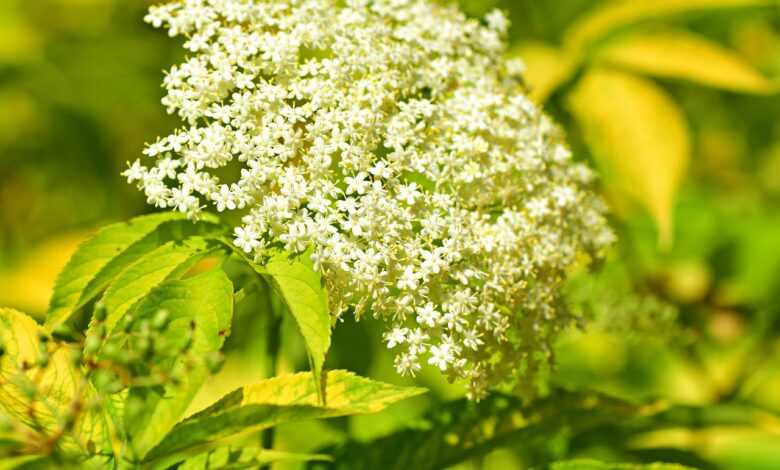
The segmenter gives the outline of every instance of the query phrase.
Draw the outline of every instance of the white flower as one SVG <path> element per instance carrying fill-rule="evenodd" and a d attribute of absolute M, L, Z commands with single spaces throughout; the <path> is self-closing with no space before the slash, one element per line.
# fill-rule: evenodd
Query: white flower
<path fill-rule="evenodd" d="M 389 349 L 393 349 L 397 345 L 407 342 L 407 336 L 409 333 L 409 328 L 403 328 L 395 327 L 389 332 L 385 334 L 385 340 Z"/>
<path fill-rule="evenodd" d="M 368 175 L 364 172 L 360 172 L 353 177 L 347 177 L 345 181 L 347 185 L 346 194 L 350 195 L 356 193 L 359 195 L 365 194 L 366 191 L 370 185 L 369 181 L 366 179 Z"/>
<path fill-rule="evenodd" d="M 432 327 L 436 326 L 439 322 L 441 315 L 435 308 L 432 302 L 428 302 L 423 306 L 417 308 L 417 322 L 422 325 L 427 325 L 428 327 Z"/>
<path fill-rule="evenodd" d="M 441 371 L 445 371 L 454 360 L 455 358 L 453 346 L 449 343 L 443 343 L 440 345 L 430 347 L 430 357 L 428 361 L 428 364 L 438 367 Z"/>
<path fill-rule="evenodd" d="M 485 17 L 486 21 L 491 28 L 500 32 L 504 33 L 508 30 L 509 22 L 505 15 L 499 10 L 494 10 Z"/>
<path fill-rule="evenodd" d="M 171 205 L 183 213 L 190 213 L 195 211 L 198 205 L 198 199 L 191 194 L 190 193 L 190 188 L 185 187 L 181 188 L 173 188 L 171 191 Z"/>
<path fill-rule="evenodd" d="M 402 353 L 395 357 L 395 368 L 400 375 L 407 376 L 415 376 L 417 372 L 421 369 L 419 359 L 416 355 L 408 353 Z"/>
<path fill-rule="evenodd" d="M 191 56 L 165 75 L 163 105 L 182 120 L 183 127 L 145 147 L 148 166 L 135 161 L 123 174 L 145 192 L 149 204 L 182 211 L 192 218 L 209 206 L 220 212 L 246 209 L 241 226 L 235 229 L 234 244 L 249 255 L 261 255 L 268 245 L 281 243 L 291 254 L 311 251 L 314 264 L 325 280 L 337 316 L 352 307 L 357 315 L 368 312 L 390 322 L 386 343 L 397 352 L 395 366 L 401 374 L 415 374 L 426 360 L 452 377 L 467 381 L 470 396 L 480 397 L 489 387 L 503 383 L 532 383 L 560 330 L 572 322 L 572 316 L 560 311 L 560 289 L 573 267 L 583 259 L 598 259 L 614 237 L 606 223 L 602 201 L 589 188 L 594 176 L 583 164 L 575 163 L 555 125 L 527 98 L 522 81 L 522 60 L 503 60 L 508 21 L 500 12 L 489 13 L 483 24 L 433 0 L 174 0 L 152 8 L 145 20 L 175 36 L 184 36 Z"/>
<path fill-rule="evenodd" d="M 484 342 L 480 339 L 480 335 L 477 330 L 472 329 L 465 332 L 462 339 L 463 343 L 466 347 L 476 351 Z"/>
<path fill-rule="evenodd" d="M 234 230 L 235 235 L 234 244 L 245 252 L 247 253 L 251 253 L 256 249 L 262 245 L 259 239 L 259 235 L 249 227 L 236 227 Z"/>
<path fill-rule="evenodd" d="M 399 289 L 412 291 L 417 288 L 418 284 L 419 275 L 417 274 L 412 266 L 407 266 L 397 282 L 397 286 Z"/>
<path fill-rule="evenodd" d="M 407 338 L 409 345 L 409 349 L 412 354 L 418 355 L 424 352 L 426 348 L 426 341 L 430 338 L 428 334 L 418 327 L 410 331 Z"/>
<path fill-rule="evenodd" d="M 234 196 L 230 189 L 227 185 L 221 185 L 220 189 L 218 193 L 213 193 L 210 195 L 211 199 L 215 202 L 217 211 L 221 212 L 227 209 L 232 210 L 236 209 L 236 204 L 234 200 Z"/>
<path fill-rule="evenodd" d="M 396 198 L 400 201 L 402 201 L 409 205 L 413 205 L 417 199 L 420 195 L 420 193 L 417 189 L 417 183 L 410 183 L 409 185 L 400 185 Z"/>
<path fill-rule="evenodd" d="M 139 161 L 135 161 L 133 164 L 128 166 L 128 169 L 123 172 L 122 175 L 127 178 L 128 182 L 141 181 L 146 173 L 146 169 Z"/>
<path fill-rule="evenodd" d="M 568 206 L 572 204 L 576 201 L 576 191 L 572 187 L 568 186 L 559 186 L 554 188 L 551 194 L 551 196 L 555 204 L 560 207 L 564 207 Z"/>

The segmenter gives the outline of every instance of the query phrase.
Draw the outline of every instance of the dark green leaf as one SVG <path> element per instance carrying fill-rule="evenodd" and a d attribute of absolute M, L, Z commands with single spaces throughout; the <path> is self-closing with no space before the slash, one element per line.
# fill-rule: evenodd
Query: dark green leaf
<path fill-rule="evenodd" d="M 543 447 L 565 429 L 576 430 L 591 429 L 605 422 L 631 416 L 637 412 L 637 407 L 601 395 L 560 393 L 539 401 L 530 406 L 525 406 L 517 399 L 509 396 L 494 394 L 478 403 L 463 399 L 444 405 L 412 428 L 366 443 L 350 443 L 336 449 L 322 449 L 334 456 L 335 463 L 321 465 L 325 468 L 359 470 L 363 469 L 406 470 L 411 468 L 423 470 L 447 468 L 470 459 L 482 457 L 498 447 L 510 445 L 515 449 L 526 451 Z"/>

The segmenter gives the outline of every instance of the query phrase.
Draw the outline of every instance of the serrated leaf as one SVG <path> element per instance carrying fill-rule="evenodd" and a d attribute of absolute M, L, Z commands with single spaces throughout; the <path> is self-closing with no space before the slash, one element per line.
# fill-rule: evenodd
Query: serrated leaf
<path fill-rule="evenodd" d="M 573 76 L 578 63 L 564 51 L 550 44 L 538 41 L 531 41 L 522 43 L 510 53 L 519 57 L 526 63 L 526 70 L 523 75 L 530 88 L 530 97 L 537 103 L 544 103 L 552 93 Z"/>
<path fill-rule="evenodd" d="M 164 281 L 177 278 L 183 275 L 198 261 L 221 250 L 221 245 L 199 237 L 193 237 L 180 241 L 174 241 L 168 242 L 146 254 L 119 274 L 106 290 L 101 300 L 108 313 L 105 324 L 109 332 L 132 306 L 146 295 L 155 287 Z"/>
<path fill-rule="evenodd" d="M 751 7 L 766 5 L 776 5 L 776 0 L 615 0 L 600 5 L 578 19 L 569 29 L 563 41 L 572 49 L 580 49 L 606 36 L 612 32 L 638 22 L 650 20 L 666 16 L 675 15 L 696 11 L 728 8 Z"/>
<path fill-rule="evenodd" d="M 217 237 L 225 231 L 224 227 L 218 224 L 215 218 L 207 217 L 208 220 L 202 220 L 196 223 L 186 219 L 169 220 L 159 225 L 147 235 L 130 246 L 101 269 L 84 289 L 76 306 L 78 308 L 97 297 L 122 271 L 145 255 L 168 242 L 181 241 L 194 237 L 203 238 Z"/>
<path fill-rule="evenodd" d="M 286 374 L 234 391 L 212 406 L 177 425 L 171 432 L 146 458 L 152 468 L 164 468 L 197 453 L 223 446 L 232 439 L 258 432 L 284 422 L 378 412 L 393 403 L 423 393 L 424 389 L 395 386 L 360 377 L 346 371 L 329 371 L 323 377 L 325 401 L 323 405 L 318 396 L 318 386 L 312 381 L 309 373 Z"/>
<path fill-rule="evenodd" d="M 254 265 L 258 271 L 269 279 L 276 292 L 281 296 L 297 323 L 305 342 L 315 383 L 320 383 L 322 378 L 322 369 L 326 354 L 330 346 L 331 330 L 331 318 L 329 312 L 328 296 L 319 272 L 314 270 L 309 251 L 293 257 L 284 252 L 275 253 L 261 266 Z"/>
<path fill-rule="evenodd" d="M 648 209 L 658 224 L 662 245 L 671 241 L 673 209 L 678 190 L 690 160 L 690 141 L 686 119 L 674 100 L 659 86 L 648 80 L 625 73 L 601 68 L 592 68 L 568 96 L 568 106 L 583 131 L 585 141 L 600 164 L 610 177 L 608 181 Z"/>
<path fill-rule="evenodd" d="M 177 342 L 187 337 L 193 321 L 195 326 L 190 354 L 199 359 L 220 350 L 231 324 L 233 305 L 233 285 L 222 270 L 215 269 L 185 280 L 168 282 L 150 292 L 134 312 L 135 321 L 153 318 L 159 310 L 165 310 L 171 315 L 162 339 Z M 167 384 L 162 387 L 131 388 L 127 402 L 132 400 L 139 411 L 131 415 L 125 414 L 125 429 L 132 439 L 132 446 L 137 457 L 141 458 L 165 436 L 183 416 L 192 399 L 209 375 L 205 362 L 186 364 L 186 358 L 178 357 L 173 364 L 167 365 L 169 358 L 155 358 L 158 366 L 169 374 L 177 368 L 185 372 L 180 384 Z"/>
<path fill-rule="evenodd" d="M 561 461 L 552 463 L 551 470 L 685 470 L 691 468 L 679 464 L 663 463 L 640 464 L 626 463 L 610 463 L 587 459 L 575 459 L 577 460 Z"/>
<path fill-rule="evenodd" d="M 632 69 L 638 72 L 655 76 L 684 79 L 705 85 L 733 91 L 763 94 L 774 93 L 778 87 L 768 80 L 736 54 L 705 38 L 687 32 L 652 32 L 654 33 L 632 34 L 612 42 L 597 52 L 597 58 L 612 64 Z"/>
<path fill-rule="evenodd" d="M 5 353 L 0 359 L 0 407 L 11 417 L 21 423 L 42 440 L 61 432 L 63 419 L 72 408 L 77 398 L 86 404 L 93 396 L 92 391 L 86 384 L 80 370 L 73 365 L 71 347 L 48 343 L 47 350 L 49 358 L 45 366 L 38 364 L 42 355 L 41 338 L 46 336 L 43 328 L 25 314 L 9 309 L 0 309 L 0 343 L 5 349 Z M 78 414 L 72 430 L 64 434 L 58 442 L 58 447 L 67 454 L 82 454 L 86 452 L 87 444 L 90 440 L 101 449 L 105 450 L 108 444 L 104 434 L 106 429 L 104 417 L 96 411 L 86 410 Z"/>
<path fill-rule="evenodd" d="M 45 326 L 51 330 L 68 319 L 79 303 L 83 291 L 101 270 L 112 260 L 122 253 L 132 245 L 142 239 L 166 221 L 183 218 L 183 216 L 173 213 L 160 213 L 136 218 L 129 221 L 108 226 L 102 229 L 94 236 L 82 244 L 73 255 L 57 279 L 50 305 Z"/>

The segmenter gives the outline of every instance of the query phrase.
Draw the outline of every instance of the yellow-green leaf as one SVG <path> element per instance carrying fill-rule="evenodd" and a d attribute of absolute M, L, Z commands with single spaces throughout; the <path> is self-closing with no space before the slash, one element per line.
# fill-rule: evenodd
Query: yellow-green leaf
<path fill-rule="evenodd" d="M 71 347 L 53 343 L 40 326 L 29 316 L 14 310 L 0 308 L 0 344 L 4 349 L 4 353 L 0 358 L 0 409 L 35 433 L 41 442 L 61 432 L 64 419 L 73 408 L 75 399 L 81 400 L 82 404 L 89 402 L 92 392 L 81 373 L 73 364 Z M 64 434 L 58 441 L 58 447 L 68 453 L 85 453 L 89 441 L 100 446 L 101 451 L 108 445 L 104 435 L 106 428 L 103 416 L 95 411 L 84 410 L 77 415 L 72 431 Z M 46 363 L 39 362 L 45 356 L 49 357 Z M 48 338 L 42 345 L 42 338 Z"/>
<path fill-rule="evenodd" d="M 147 461 L 151 468 L 165 468 L 189 457 L 211 449 L 223 446 L 232 439 L 251 434 L 284 422 L 378 412 L 393 403 L 423 393 L 423 389 L 391 385 L 360 377 L 346 371 L 329 371 L 323 376 L 325 403 L 321 402 L 318 396 L 318 386 L 312 381 L 309 373 L 287 374 L 236 390 L 205 410 L 192 416 L 175 427 L 156 448 L 148 454 Z"/>
<path fill-rule="evenodd" d="M 687 32 L 654 32 L 650 33 L 628 35 L 608 44 L 596 54 L 599 59 L 646 74 L 662 77 L 680 78 L 706 85 L 733 91 L 764 94 L 777 91 L 777 86 L 767 79 L 733 52 L 705 38 Z"/>
<path fill-rule="evenodd" d="M 726 8 L 749 7 L 765 5 L 777 5 L 777 0 L 616 0 L 602 4 L 583 16 L 570 27 L 564 39 L 567 46 L 576 49 L 584 47 L 616 30 L 632 24 L 661 17 L 694 11 Z"/>
<path fill-rule="evenodd" d="M 585 75 L 568 97 L 568 106 L 581 127 L 587 144 L 608 175 L 607 180 L 647 208 L 658 224 L 661 243 L 671 242 L 673 209 L 677 193 L 690 159 L 690 139 L 686 120 L 678 106 L 663 89 L 651 81 L 622 72 L 601 68 L 594 68 Z"/>
<path fill-rule="evenodd" d="M 319 402 L 317 388 L 308 378 L 306 373 L 288 374 L 265 380 L 253 385 L 243 387 L 241 405 L 311 406 L 327 412 L 327 416 L 336 416 L 373 413 L 378 412 L 397 401 L 423 393 L 425 389 L 397 386 L 375 381 L 358 376 L 351 372 L 342 370 L 328 371 L 323 380 L 325 400 L 323 404 Z"/>
<path fill-rule="evenodd" d="M 524 77 L 530 88 L 530 97 L 537 103 L 544 103 L 551 94 L 571 77 L 576 69 L 576 60 L 567 55 L 565 51 L 547 43 L 536 41 L 531 41 L 520 44 L 511 54 L 517 55 L 525 62 L 526 66 Z"/>

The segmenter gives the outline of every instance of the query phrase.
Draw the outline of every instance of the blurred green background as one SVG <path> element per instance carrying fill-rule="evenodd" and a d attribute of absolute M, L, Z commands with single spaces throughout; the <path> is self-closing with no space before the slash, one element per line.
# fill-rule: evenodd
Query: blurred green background
<path fill-rule="evenodd" d="M 597 276 L 577 278 L 570 288 L 570 299 L 594 324 L 585 332 L 571 332 L 561 342 L 551 384 L 576 389 L 600 390 L 631 400 L 659 399 L 676 404 L 750 403 L 768 411 L 766 418 L 748 426 L 668 429 L 613 449 L 608 442 L 578 447 L 557 441 L 549 443 L 550 455 L 638 459 L 642 449 L 682 449 L 714 468 L 778 469 L 780 464 L 780 395 L 780 100 L 776 86 L 780 72 L 780 7 L 777 2 L 672 0 L 623 2 L 623 6 L 599 0 L 461 0 L 463 10 L 477 18 L 494 7 L 504 9 L 512 20 L 511 53 L 526 58 L 529 85 L 538 100 L 563 126 L 577 155 L 599 168 L 620 242 Z M 182 58 L 181 44 L 141 22 L 149 2 L 125 0 L 1 0 L 0 5 L 0 303 L 38 315 L 45 311 L 53 279 L 81 238 L 100 225 L 149 211 L 141 196 L 119 176 L 127 161 L 136 159 L 144 144 L 178 125 L 160 106 L 162 71 Z M 440 401 L 461 397 L 461 388 L 442 383 L 435 374 L 424 374 L 418 381 L 434 392 L 375 416 L 296 425 L 279 431 L 282 446 L 305 452 L 352 437 L 367 441 L 405 426 Z M 329 364 L 390 382 L 404 382 L 395 375 L 375 322 L 346 320 L 336 329 Z M 264 366 L 252 358 L 263 351 L 263 323 L 246 320 L 249 326 L 232 340 L 236 359 L 213 382 L 210 394 L 228 390 L 238 374 L 265 374 Z M 509 445 L 464 468 L 523 468 L 533 462 Z M 293 328 L 285 328 L 286 368 L 305 368 L 305 356 Z M 576 42 L 600 23 L 605 34 L 583 46 Z"/>

